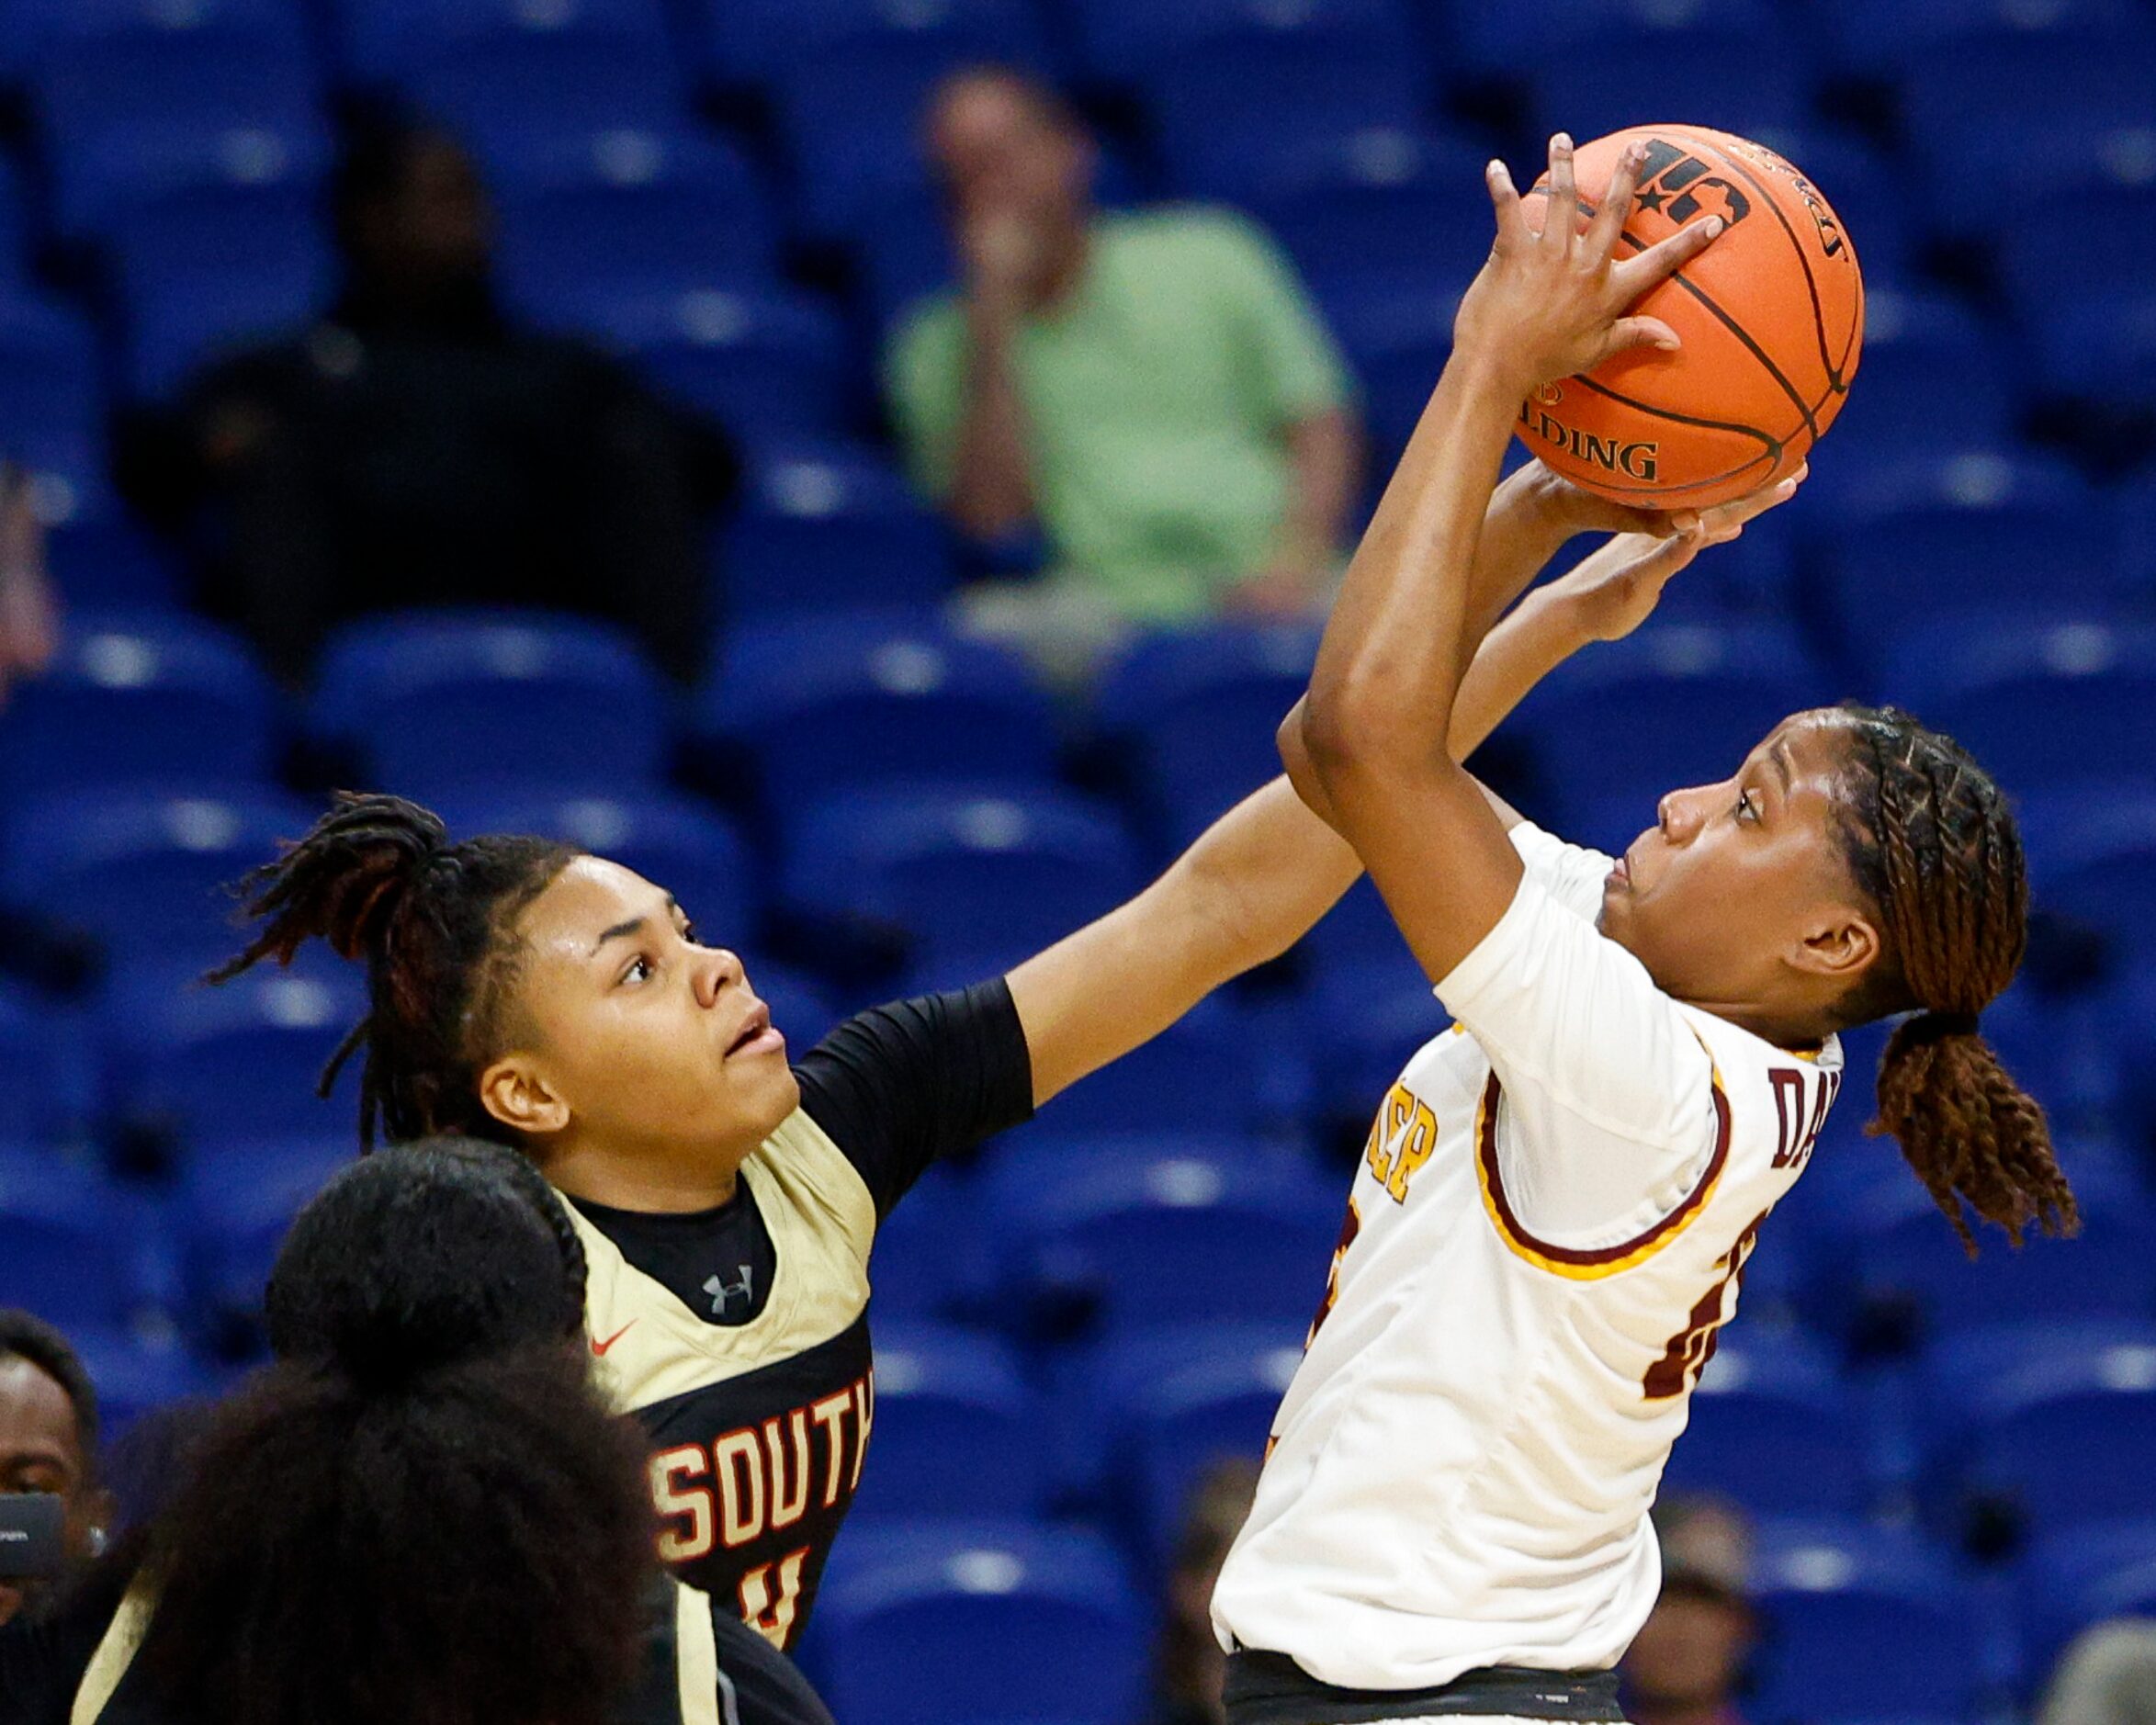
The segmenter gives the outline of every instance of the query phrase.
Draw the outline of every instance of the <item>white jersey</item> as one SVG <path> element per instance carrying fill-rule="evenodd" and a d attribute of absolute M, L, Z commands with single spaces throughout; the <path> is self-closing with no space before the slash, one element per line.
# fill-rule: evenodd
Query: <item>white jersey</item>
<path fill-rule="evenodd" d="M 1610 860 L 1523 824 L 1512 835 L 1527 872 L 1507 914 L 1436 990 L 1458 1022 L 1416 1054 L 1383 1104 L 1356 1178 L 1325 1304 L 1279 1412 L 1252 1513 L 1224 1565 L 1212 1608 L 1223 1646 L 1284 1653 L 1324 1684 L 1378 1691 L 1433 1688 L 1485 1665 L 1587 1672 L 1613 1666 L 1646 1618 L 1660 1586 L 1660 1558 L 1647 1512 L 1762 1221 L 1800 1174 L 1842 1080 L 1839 1043 L 1796 1054 L 1662 994 L 1637 959 L 1594 926 Z"/>

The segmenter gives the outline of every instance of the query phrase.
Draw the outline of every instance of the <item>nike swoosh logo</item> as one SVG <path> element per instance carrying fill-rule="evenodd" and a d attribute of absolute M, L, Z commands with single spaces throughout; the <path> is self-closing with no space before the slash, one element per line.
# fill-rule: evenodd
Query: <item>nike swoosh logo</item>
<path fill-rule="evenodd" d="M 625 1325 L 611 1336 L 603 1341 L 593 1338 L 590 1342 L 591 1351 L 594 1357 L 604 1357 L 637 1320 L 632 1319 L 629 1323 Z"/>

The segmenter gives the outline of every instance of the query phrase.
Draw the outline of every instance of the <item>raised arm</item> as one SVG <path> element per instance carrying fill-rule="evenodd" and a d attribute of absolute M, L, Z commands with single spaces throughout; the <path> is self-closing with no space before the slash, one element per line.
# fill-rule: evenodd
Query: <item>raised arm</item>
<path fill-rule="evenodd" d="M 1626 307 L 1708 244 L 1721 228 L 1716 218 L 1694 224 L 1635 258 L 1612 262 L 1641 159 L 1636 148 L 1620 164 L 1601 209 L 1582 232 L 1569 139 L 1552 140 L 1550 203 L 1542 233 L 1530 231 L 1508 174 L 1498 162 L 1488 172 L 1498 231 L 1491 257 L 1462 301 L 1453 354 L 1356 555 L 1322 643 L 1299 731 L 1311 776 L 1332 818 L 1365 863 L 1427 975 L 1441 979 L 1496 926 L 1512 898 L 1522 869 L 1501 818 L 1449 748 L 1455 714 L 1474 646 L 1475 563 L 1484 512 L 1520 401 L 1542 383 L 1589 370 L 1614 353 L 1645 344 L 1674 350 L 1676 334 L 1657 321 L 1622 315 Z"/>

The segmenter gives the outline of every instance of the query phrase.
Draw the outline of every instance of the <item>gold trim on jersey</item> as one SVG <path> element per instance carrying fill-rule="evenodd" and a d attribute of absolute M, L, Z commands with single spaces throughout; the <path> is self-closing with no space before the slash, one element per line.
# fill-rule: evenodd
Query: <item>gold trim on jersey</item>
<path fill-rule="evenodd" d="M 676 1670 L 682 1725 L 738 1725 L 738 1720 L 722 1717 L 720 1698 L 720 1668 L 710 1596 L 691 1585 L 676 1583 Z"/>
<path fill-rule="evenodd" d="M 615 1407 L 632 1410 L 736 1378 L 798 1355 L 841 1334 L 860 1317 L 869 1300 L 867 1265 L 875 1226 L 874 1198 L 843 1151 L 798 1108 L 747 1159 L 740 1170 L 772 1237 L 776 1268 L 763 1310 L 746 1325 L 722 1325 L 708 1322 L 661 1283 L 635 1268 L 598 1227 L 569 1205 L 589 1264 L 586 1317 L 600 1383 Z"/>
<path fill-rule="evenodd" d="M 1609 1247 L 1590 1249 L 1564 1248 L 1537 1239 L 1519 1223 L 1504 1190 L 1496 1138 L 1497 1111 L 1503 1087 L 1493 1070 L 1478 1104 L 1474 1130 L 1475 1165 L 1484 1210 L 1501 1239 L 1516 1256 L 1552 1274 L 1575 1280 L 1598 1280 L 1631 1268 L 1653 1257 L 1681 1235 L 1706 1208 L 1726 1167 L 1732 1138 L 1732 1112 L 1720 1071 L 1710 1061 L 1710 1085 L 1716 1122 L 1716 1144 L 1701 1178 L 1673 1210 L 1642 1234 Z"/>
<path fill-rule="evenodd" d="M 105 1709 L 140 1650 L 154 1608 L 157 1589 L 139 1573 L 128 1589 L 82 1677 L 70 1711 L 70 1725 L 93 1725 Z"/>

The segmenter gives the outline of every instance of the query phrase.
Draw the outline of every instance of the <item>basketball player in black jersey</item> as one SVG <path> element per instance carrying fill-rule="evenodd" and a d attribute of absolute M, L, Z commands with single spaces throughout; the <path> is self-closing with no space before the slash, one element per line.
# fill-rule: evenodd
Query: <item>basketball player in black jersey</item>
<path fill-rule="evenodd" d="M 340 1172 L 302 1212 L 277 1258 L 266 1302 L 277 1362 L 209 1417 L 167 1505 L 50 1618 L 0 1629 L 0 1716 L 14 1725 L 373 1725 L 378 1720 L 548 1720 L 550 1725 L 830 1725 L 830 1717 L 795 1669 L 722 1602 L 671 1580 L 651 1560 L 640 1440 L 597 1394 L 582 1320 L 586 1270 L 577 1229 L 527 1158 L 497 1145 L 443 1139 L 402 1147 Z"/>
<path fill-rule="evenodd" d="M 368 968 L 371 1009 L 343 1053 L 363 1049 L 362 1142 L 453 1131 L 521 1147 L 567 1198 L 590 1262 L 589 1344 L 612 1394 L 645 1425 L 663 1557 L 782 1647 L 793 1645 L 807 1618 L 825 1556 L 861 1479 L 875 1409 L 868 1329 L 869 1252 L 877 1224 L 931 1163 L 1023 1121 L 1058 1091 L 1156 1035 L 1221 983 L 1285 951 L 1339 897 L 1360 872 L 1353 856 L 1280 779 L 1229 812 L 1139 896 L 999 979 L 863 1013 L 792 1063 L 739 960 L 662 889 L 615 863 L 534 838 L 490 837 L 453 843 L 434 815 L 391 796 L 349 797 L 249 884 L 258 933 L 220 978 L 320 938 Z M 1649 613 L 1668 576 L 1790 488 L 1702 517 L 1648 517 L 1597 502 L 1531 464 L 1498 490 L 1480 545 L 1494 603 L 1450 739 L 1457 755 L 1473 750 L 1544 673 L 1584 642 L 1626 634 Z M 1598 529 L 1617 537 L 1491 627 L 1571 536 Z"/>

